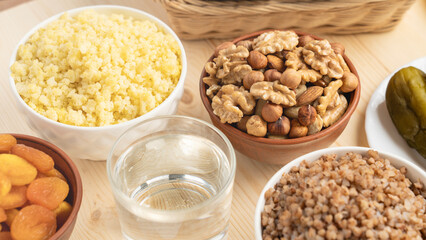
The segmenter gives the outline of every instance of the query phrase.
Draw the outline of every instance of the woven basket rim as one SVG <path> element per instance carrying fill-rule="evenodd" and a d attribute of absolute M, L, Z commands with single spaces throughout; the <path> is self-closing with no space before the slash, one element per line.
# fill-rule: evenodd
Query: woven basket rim
<path fill-rule="evenodd" d="M 189 40 L 211 38 L 229 38 L 263 29 L 274 28 L 283 28 L 326 34 L 349 34 L 390 31 L 399 23 L 402 17 L 415 0 L 300 0 L 304 2 L 287 2 L 292 0 L 245 0 L 241 1 L 233 0 L 153 0 L 163 5 L 172 26 L 180 37 Z M 254 3 L 262 3 L 261 5 Z"/>
<path fill-rule="evenodd" d="M 271 0 L 235 1 L 227 0 L 229 1 L 218 1 L 196 0 L 154 0 L 163 4 L 166 9 L 174 14 L 183 15 L 187 14 L 200 13 L 207 16 L 217 16 L 241 13 L 248 14 L 253 14 L 288 11 L 309 11 L 316 10 L 320 11 L 343 8 L 350 8 L 368 3 L 386 2 L 387 0 L 309 0 L 309 2 L 293 2 L 296 0 Z M 413 0 L 404 0 L 408 2 Z"/>

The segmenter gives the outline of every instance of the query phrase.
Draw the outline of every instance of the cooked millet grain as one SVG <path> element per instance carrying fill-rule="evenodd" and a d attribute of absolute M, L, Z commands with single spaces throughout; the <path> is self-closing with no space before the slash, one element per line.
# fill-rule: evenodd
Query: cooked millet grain
<path fill-rule="evenodd" d="M 11 67 L 11 73 L 16 85 L 16 89 L 26 104 L 40 114 L 55 121 L 76 126 L 105 126 L 128 121 L 149 112 L 160 104 L 169 96 L 176 86 L 182 71 L 181 52 L 177 41 L 159 26 L 150 20 L 138 20 L 118 14 L 101 14 L 94 11 L 84 11 L 74 16 L 65 14 L 45 27 L 38 30 L 23 44 L 18 49 L 16 61 Z"/>

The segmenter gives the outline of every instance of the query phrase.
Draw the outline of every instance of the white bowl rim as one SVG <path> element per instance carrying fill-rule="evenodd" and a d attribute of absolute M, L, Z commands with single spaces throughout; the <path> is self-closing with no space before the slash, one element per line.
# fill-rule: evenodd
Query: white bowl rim
<path fill-rule="evenodd" d="M 92 5 L 90 6 L 86 6 L 63 11 L 46 19 L 35 26 L 23 36 L 16 46 L 12 54 L 8 68 L 9 76 L 9 81 L 12 92 L 19 104 L 23 105 L 25 109 L 39 118 L 61 128 L 72 130 L 77 130 L 92 131 L 92 132 L 117 129 L 123 127 L 127 128 L 139 122 L 149 118 L 154 117 L 156 112 L 158 112 L 160 107 L 174 100 L 178 93 L 178 89 L 183 88 L 184 83 L 187 71 L 187 60 L 185 50 L 181 41 L 173 30 L 166 24 L 155 16 L 138 9 L 130 7 L 115 5 Z M 181 51 L 181 63 L 182 65 L 181 74 L 177 84 L 168 97 L 159 105 L 150 111 L 140 116 L 130 120 L 116 124 L 104 126 L 95 127 L 68 125 L 70 124 L 61 123 L 48 118 L 40 114 L 27 105 L 18 93 L 16 89 L 15 82 L 11 73 L 11 67 L 15 61 L 19 46 L 25 43 L 28 39 L 31 36 L 38 30 L 44 27 L 51 22 L 57 20 L 65 13 L 74 14 L 84 11 L 85 10 L 120 10 L 132 12 L 138 14 L 142 17 L 153 21 L 154 22 L 169 34 L 171 34 L 178 44 Z"/>
<path fill-rule="evenodd" d="M 255 210 L 254 222 L 255 238 L 257 240 L 262 240 L 262 236 L 261 219 L 260 215 L 263 210 L 265 203 L 264 195 L 267 190 L 273 187 L 279 180 L 283 174 L 289 172 L 293 166 L 299 166 L 302 161 L 308 158 L 317 156 L 319 157 L 325 154 L 336 154 L 339 156 L 342 154 L 349 152 L 361 153 L 365 153 L 369 150 L 373 150 L 378 152 L 381 157 L 389 159 L 392 164 L 392 159 L 399 161 L 411 169 L 413 169 L 426 178 L 426 173 L 418 166 L 416 164 L 396 155 L 379 150 L 367 147 L 349 146 L 342 147 L 336 147 L 321 149 L 301 156 L 291 161 L 275 173 L 268 181 L 265 185 L 258 199 Z"/>

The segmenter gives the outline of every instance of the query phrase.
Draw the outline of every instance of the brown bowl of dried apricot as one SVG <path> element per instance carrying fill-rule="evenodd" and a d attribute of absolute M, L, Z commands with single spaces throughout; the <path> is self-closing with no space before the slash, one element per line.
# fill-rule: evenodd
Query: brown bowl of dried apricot
<path fill-rule="evenodd" d="M 62 240 L 69 239 L 75 225 L 82 198 L 82 183 L 78 170 L 71 159 L 60 149 L 47 141 L 31 136 L 19 134 L 0 134 L 0 239 L 25 240 L 39 239 Z"/>
<path fill-rule="evenodd" d="M 359 101 L 361 88 L 358 74 L 353 64 L 345 54 L 344 46 L 339 43 L 331 43 L 319 37 L 294 31 L 268 30 L 245 35 L 230 42 L 220 44 L 206 64 L 200 77 L 200 93 L 202 101 L 214 125 L 224 132 L 238 151 L 253 159 L 274 164 L 284 164 L 295 157 L 331 145 L 344 130 Z"/>

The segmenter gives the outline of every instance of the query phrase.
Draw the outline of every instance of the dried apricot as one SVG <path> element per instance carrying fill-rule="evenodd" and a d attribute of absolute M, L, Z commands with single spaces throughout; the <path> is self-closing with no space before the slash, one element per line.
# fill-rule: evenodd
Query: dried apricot
<path fill-rule="evenodd" d="M 59 205 L 54 211 L 56 215 L 57 223 L 58 227 L 62 226 L 68 218 L 72 210 L 72 207 L 68 202 L 64 201 L 59 204 Z"/>
<path fill-rule="evenodd" d="M 68 194 L 69 188 L 68 184 L 64 181 L 56 177 L 46 177 L 44 178 L 39 178 L 30 183 L 28 187 L 27 194 L 28 199 L 31 203 L 40 205 L 52 210 L 58 207 L 61 202 L 64 201 Z"/>
<path fill-rule="evenodd" d="M 57 177 L 64 181 L 66 181 L 66 179 L 61 172 L 60 173 L 57 169 L 53 168 L 53 169 L 47 172 L 43 173 L 40 172 L 38 173 L 36 178 L 51 177 Z"/>
<path fill-rule="evenodd" d="M 43 152 L 37 149 L 21 144 L 17 144 L 11 148 L 11 153 L 16 155 L 26 160 L 37 168 L 37 170 L 43 173 L 51 170 L 54 166 L 54 162 L 52 158 L 50 156 Z"/>
<path fill-rule="evenodd" d="M 19 212 L 19 210 L 15 208 L 11 209 L 5 211 L 7 217 L 6 224 L 10 227 L 14 219 Z"/>
<path fill-rule="evenodd" d="M 2 208 L 0 208 L 0 222 L 5 222 L 7 220 L 7 216 L 5 210 Z"/>
<path fill-rule="evenodd" d="M 0 153 L 7 153 L 9 152 L 11 148 L 17 144 L 17 142 L 16 138 L 9 134 L 0 134 Z"/>
<path fill-rule="evenodd" d="M 8 177 L 4 174 L 1 171 L 0 173 L 0 197 L 3 196 L 5 196 L 10 190 L 12 186 L 10 181 Z"/>
<path fill-rule="evenodd" d="M 28 184 L 35 179 L 37 173 L 37 169 L 21 157 L 11 154 L 0 154 L 0 171 L 8 177 L 12 185 L 20 186 Z"/>
<path fill-rule="evenodd" d="M 10 233 L 11 232 L 0 232 L 0 240 L 12 240 Z"/>
<path fill-rule="evenodd" d="M 26 195 L 27 187 L 25 186 L 13 186 L 8 194 L 0 198 L 0 207 L 6 210 L 23 206 L 26 203 L 27 199 Z"/>
<path fill-rule="evenodd" d="M 2 208 L 0 208 L 0 222 L 5 222 L 7 219 L 6 211 Z"/>
<path fill-rule="evenodd" d="M 44 240 L 48 239 L 55 233 L 56 229 L 56 217 L 53 211 L 41 206 L 37 205 L 30 205 L 20 210 L 18 214 L 13 221 L 11 227 L 11 235 L 14 240 Z"/>
<path fill-rule="evenodd" d="M 27 206 L 32 205 L 32 204 L 27 198 L 27 201 L 19 208 L 23 208 Z"/>

